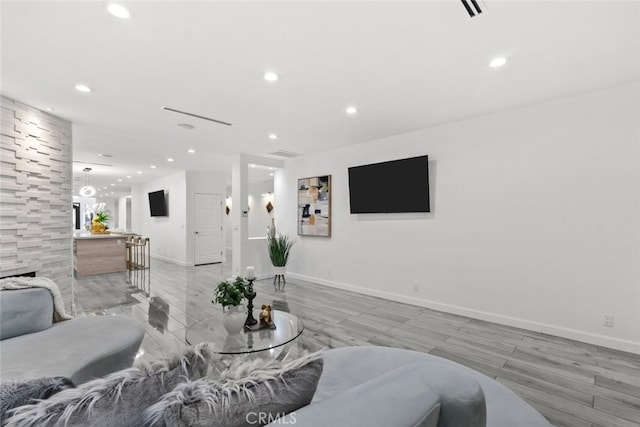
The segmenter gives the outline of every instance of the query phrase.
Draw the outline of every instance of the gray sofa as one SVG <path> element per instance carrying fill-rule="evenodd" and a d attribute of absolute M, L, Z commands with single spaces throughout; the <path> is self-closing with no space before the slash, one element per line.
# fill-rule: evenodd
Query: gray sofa
<path fill-rule="evenodd" d="M 307 427 L 341 426 L 484 427 L 546 427 L 550 425 L 538 412 L 503 385 L 477 372 L 445 359 L 422 353 L 394 348 L 367 346 L 330 349 L 323 352 L 323 368 L 306 401 L 286 418 L 275 421 L 271 425 L 295 424 Z M 113 372 L 109 377 L 88 382 L 76 390 L 65 390 L 50 398 L 58 401 L 81 396 L 96 396 L 95 390 L 107 390 L 105 384 L 119 384 L 120 379 L 131 384 L 118 392 L 145 398 L 135 404 L 128 397 L 117 403 L 108 399 L 95 405 L 90 419 L 93 425 L 112 425 L 115 419 L 137 419 L 149 408 L 184 385 L 195 384 L 207 371 L 210 357 L 199 359 L 196 352 L 188 351 L 190 358 L 172 357 L 171 369 L 152 370 L 153 374 L 144 373 L 132 374 L 130 370 L 119 370 L 130 366 L 144 333 L 142 327 L 132 320 L 110 316 L 75 319 L 52 324 L 52 300 L 49 291 L 42 288 L 0 292 L 0 356 L 1 380 L 58 376 L 72 379 L 78 385 Z M 206 402 L 202 408 L 201 425 L 212 425 Z M 68 425 L 84 425 L 83 417 L 78 415 L 80 422 Z M 120 425 L 140 425 L 123 421 Z M 106 422 L 93 424 L 101 419 Z M 81 390 L 93 390 L 86 394 Z"/>
<path fill-rule="evenodd" d="M 1 381 L 21 379 L 59 376 L 69 378 L 77 385 L 85 382 L 131 366 L 144 334 L 144 329 L 139 323 L 127 318 L 115 316 L 102 316 L 81 318 L 53 323 L 53 297 L 47 289 L 37 288 L 16 290 L 4 290 L 0 292 L 0 377 Z"/>
<path fill-rule="evenodd" d="M 324 369 L 311 404 L 290 415 L 289 423 L 295 421 L 299 425 L 318 427 L 342 425 L 351 427 L 366 426 L 433 426 L 444 427 L 461 426 L 470 427 L 484 425 L 492 427 L 550 427 L 542 415 L 506 387 L 482 374 L 451 361 L 423 353 L 401 349 L 371 346 L 367 347 L 348 347 L 329 350 L 324 353 Z"/>
<path fill-rule="evenodd" d="M 481 427 L 485 426 L 516 427 L 548 427 L 546 420 L 510 390 L 485 376 L 447 360 L 417 352 L 383 347 L 348 347 L 323 351 L 319 372 L 315 363 L 291 361 L 282 378 L 282 386 L 277 382 L 264 386 L 258 384 L 268 378 L 260 364 L 271 363 L 260 357 L 252 359 L 231 358 L 231 364 L 239 364 L 241 368 L 230 370 L 245 378 L 241 381 L 229 374 L 224 375 L 231 383 L 216 381 L 217 375 L 205 380 L 200 379 L 227 363 L 213 357 L 204 343 L 150 369 L 138 367 L 113 373 L 105 378 L 86 383 L 75 389 L 65 390 L 38 404 L 19 408 L 25 411 L 8 421 L 10 426 L 51 426 L 61 424 L 72 426 L 144 426 L 254 426 L 261 413 L 280 414 L 284 411 L 292 411 L 285 418 L 273 421 L 271 425 L 295 424 L 307 427 L 341 426 Z M 230 402 L 231 413 L 220 412 L 219 405 Z M 250 388 L 249 392 L 243 391 L 242 381 Z M 248 363 L 259 371 L 248 369 Z"/>

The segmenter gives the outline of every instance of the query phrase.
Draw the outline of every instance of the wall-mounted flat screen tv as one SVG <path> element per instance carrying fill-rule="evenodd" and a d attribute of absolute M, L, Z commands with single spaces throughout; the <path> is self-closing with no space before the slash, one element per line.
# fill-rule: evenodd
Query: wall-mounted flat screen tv
<path fill-rule="evenodd" d="M 380 213 L 405 213 L 430 212 L 428 165 L 428 155 L 421 156 L 353 167 L 348 168 L 350 208 L 351 214 Z"/>
<path fill-rule="evenodd" d="M 149 202 L 150 214 L 152 217 L 157 216 L 168 216 L 165 194 L 164 190 L 157 191 L 148 193 L 149 198 Z"/>

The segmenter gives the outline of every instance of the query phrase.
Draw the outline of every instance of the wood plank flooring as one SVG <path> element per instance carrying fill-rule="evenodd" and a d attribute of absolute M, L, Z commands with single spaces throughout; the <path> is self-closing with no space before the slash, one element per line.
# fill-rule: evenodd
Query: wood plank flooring
<path fill-rule="evenodd" d="M 416 350 L 449 359 L 481 372 L 509 387 L 538 410 L 553 424 L 559 426 L 628 427 L 640 425 L 640 356 L 583 343 L 495 324 L 299 281 L 288 279 L 284 292 L 276 292 L 270 279 L 255 282 L 256 305 L 285 300 L 291 312 L 304 319 L 305 329 L 299 344 L 309 350 L 356 345 L 382 345 Z M 143 282 L 150 285 L 145 292 L 127 284 L 127 274 L 115 273 L 78 278 L 74 285 L 74 312 L 77 316 L 118 314 L 131 317 L 141 322 L 147 330 L 142 346 L 144 358 L 162 357 L 185 347 L 185 331 L 194 323 L 210 316 L 213 310 L 220 310 L 210 302 L 217 282 L 230 276 L 229 263 L 192 267 L 183 267 L 153 259 L 151 271 L 134 273 L 129 281 L 140 286 Z"/>

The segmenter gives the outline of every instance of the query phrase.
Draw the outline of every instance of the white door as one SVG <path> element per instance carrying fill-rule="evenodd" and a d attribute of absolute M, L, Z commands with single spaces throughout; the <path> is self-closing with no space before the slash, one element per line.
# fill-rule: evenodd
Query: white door
<path fill-rule="evenodd" d="M 195 216 L 195 240 L 194 261 L 195 265 L 222 262 L 223 258 L 222 245 L 222 199 L 220 195 L 204 194 L 195 194 L 194 204 Z"/>

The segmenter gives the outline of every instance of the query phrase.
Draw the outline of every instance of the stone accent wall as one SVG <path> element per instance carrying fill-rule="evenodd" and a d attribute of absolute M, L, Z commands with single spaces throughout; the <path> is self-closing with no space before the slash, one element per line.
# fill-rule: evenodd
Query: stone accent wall
<path fill-rule="evenodd" d="M 0 139 L 0 277 L 35 271 L 39 277 L 48 277 L 56 281 L 61 288 L 68 311 L 71 306 L 72 288 L 72 238 L 73 234 L 72 183 L 72 128 L 71 123 L 6 97 L 0 97 L 1 116 Z"/>

